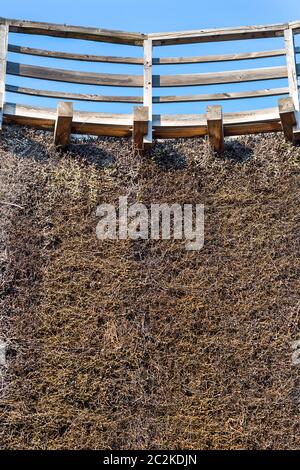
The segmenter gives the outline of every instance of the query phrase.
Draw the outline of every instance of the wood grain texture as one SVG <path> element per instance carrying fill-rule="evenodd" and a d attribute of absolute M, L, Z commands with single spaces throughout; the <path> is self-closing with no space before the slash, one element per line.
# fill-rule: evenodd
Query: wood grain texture
<path fill-rule="evenodd" d="M 13 85 L 7 84 L 5 88 L 7 92 L 43 97 L 72 100 L 80 101 L 103 102 L 128 103 L 137 103 L 135 104 L 143 103 L 143 96 L 108 96 L 104 95 L 92 94 L 75 93 L 58 91 L 46 90 L 34 89 L 26 87 L 21 87 Z"/>
<path fill-rule="evenodd" d="M 73 83 L 108 86 L 133 87 L 143 87 L 143 75 L 110 74 L 104 74 L 92 72 L 83 72 L 22 64 L 11 62 L 7 62 L 7 73 L 11 75 L 48 80 Z M 170 75 L 154 75 L 152 78 L 153 87 L 171 87 L 190 86 L 244 82 L 287 78 L 287 68 L 284 66 L 273 67 L 245 70 L 241 70 L 221 72 L 192 74 Z"/>
<path fill-rule="evenodd" d="M 285 29 L 289 26 L 287 22 L 283 24 L 275 24 L 232 28 L 212 29 L 207 29 L 175 32 L 153 33 L 149 34 L 148 37 L 153 40 L 153 45 L 168 45 L 183 44 L 207 42 L 213 42 L 235 40 L 239 40 L 259 38 L 267 38 L 283 36 Z"/>
<path fill-rule="evenodd" d="M 73 104 L 69 102 L 59 102 L 57 106 L 57 113 L 54 131 L 54 144 L 59 147 L 64 148 L 68 146 L 70 141 L 73 113 Z"/>
<path fill-rule="evenodd" d="M 144 43 L 144 82 L 143 91 L 144 93 L 143 98 L 143 102 L 144 106 L 148 108 L 148 120 L 149 118 L 148 125 L 147 134 L 143 137 L 144 142 L 144 146 L 149 148 L 152 144 L 152 105 L 153 101 L 152 94 L 153 90 L 152 71 L 152 41 L 147 39 Z"/>
<path fill-rule="evenodd" d="M 223 122 L 222 107 L 219 105 L 210 106 L 207 107 L 207 130 L 210 144 L 214 152 L 221 153 L 224 149 L 224 135 Z"/>
<path fill-rule="evenodd" d="M 292 142 L 293 142 L 293 128 L 296 124 L 296 120 L 295 109 L 294 103 L 292 97 L 282 98 L 278 101 L 279 113 L 281 121 L 282 129 L 286 140 Z"/>
<path fill-rule="evenodd" d="M 284 35 L 286 51 L 287 70 L 288 74 L 289 93 L 293 101 L 295 109 L 296 123 L 296 127 L 300 129 L 300 110 L 299 95 L 297 70 L 296 55 L 294 40 L 294 34 L 292 28 L 285 29 Z"/>
<path fill-rule="evenodd" d="M 228 54 L 218 55 L 199 56 L 193 57 L 169 57 L 153 58 L 153 65 L 191 64 L 196 63 L 205 63 L 224 62 L 231 61 L 248 60 L 260 58 L 265 58 L 276 57 L 285 55 L 285 49 L 279 49 L 277 50 L 261 51 L 245 53 Z"/>
<path fill-rule="evenodd" d="M 7 73 L 11 75 L 55 81 L 94 85 L 129 87 L 143 87 L 143 75 L 110 74 L 104 74 L 92 72 L 81 72 L 73 70 L 57 69 L 39 66 L 36 66 L 11 62 L 7 62 Z"/>
<path fill-rule="evenodd" d="M 147 35 L 140 33 L 128 32 L 98 28 L 85 27 L 51 23 L 12 19 L 0 18 L 0 23 L 3 22 L 9 24 L 9 31 L 16 33 L 42 35 L 55 37 L 70 38 L 103 42 L 105 42 L 142 46 L 143 40 L 147 38 Z"/>
<path fill-rule="evenodd" d="M 133 114 L 115 114 L 74 111 L 72 125 L 72 133 L 89 133 L 93 135 L 124 136 L 128 137 L 132 135 L 133 118 Z M 278 108 L 273 108 L 235 113 L 224 113 L 223 117 L 224 129 L 224 135 L 238 135 L 246 133 L 282 131 Z M 153 131 L 155 137 L 165 138 L 186 137 L 203 136 L 207 134 L 207 125 L 206 114 L 200 114 L 196 115 L 153 115 Z M 48 108 L 34 107 L 26 105 L 20 105 L 13 103 L 6 103 L 4 107 L 4 122 L 8 123 L 12 122 L 24 125 L 28 125 L 43 129 L 54 129 L 56 117 L 56 110 L 53 108 Z"/>
<path fill-rule="evenodd" d="M 12 44 L 8 44 L 8 51 L 10 52 L 28 55 L 69 60 L 83 61 L 105 63 L 115 63 L 124 64 L 139 65 L 143 65 L 143 58 L 128 57 L 106 56 L 100 56 L 88 54 L 82 54 L 66 52 L 54 51 L 20 46 Z"/>
<path fill-rule="evenodd" d="M 138 106 L 134 108 L 133 119 L 133 132 L 132 130 L 133 138 L 133 146 L 134 152 L 142 154 L 144 150 L 144 138 L 147 134 L 148 130 L 149 112 L 149 108 L 145 106 Z"/>
<path fill-rule="evenodd" d="M 6 71 L 7 48 L 8 36 L 8 29 L 7 25 L 0 25 L 0 131 L 2 127 L 3 110 L 5 99 L 5 91 Z"/>

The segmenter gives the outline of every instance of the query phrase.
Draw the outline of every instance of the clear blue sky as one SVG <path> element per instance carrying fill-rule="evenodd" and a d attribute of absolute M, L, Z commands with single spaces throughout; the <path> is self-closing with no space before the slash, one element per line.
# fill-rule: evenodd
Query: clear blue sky
<path fill-rule="evenodd" d="M 250 0 L 245 1 L 233 0 L 212 0 L 208 1 L 194 0 L 153 0 L 149 1 L 133 0 L 85 0 L 81 2 L 74 0 L 26 0 L 10 0 L 6 2 L 1 1 L 0 16 L 13 18 L 98 27 L 103 28 L 145 32 L 169 31 L 262 24 L 291 21 L 300 19 L 300 0 Z M 141 56 L 142 48 L 72 40 L 63 40 L 58 38 L 38 37 L 16 34 L 10 34 L 10 42 L 12 43 L 51 49 L 100 54 Z M 190 45 L 155 48 L 153 56 L 201 55 L 206 54 L 262 50 L 283 47 L 282 38 L 271 39 Z M 41 58 L 14 54 L 10 54 L 9 59 L 17 62 L 37 64 L 63 68 L 115 73 L 142 73 L 142 68 L 138 66 L 126 66 L 115 64 L 92 64 Z M 8 77 L 8 82 L 12 84 L 49 89 L 107 94 L 141 94 L 141 90 L 72 85 L 13 77 Z M 154 73 L 164 74 L 201 72 L 247 68 L 255 66 L 253 60 L 234 63 L 212 64 L 199 64 L 179 66 L 164 66 L 154 67 Z M 246 109 L 275 106 L 277 97 L 254 100 L 247 100 L 221 103 L 226 111 L 240 109 Z M 189 103 L 187 104 L 156 105 L 153 111 L 168 113 L 187 112 L 196 113 L 205 110 L 206 103 Z M 116 112 L 131 112 L 132 105 L 122 104 L 76 103 L 74 108 Z M 175 94 L 206 93 L 221 90 L 218 86 L 155 90 L 153 94 Z M 262 88 L 285 85 L 284 81 L 252 83 L 221 86 L 223 91 Z M 57 101 L 48 99 L 40 99 L 19 95 L 8 94 L 7 101 L 27 103 L 55 107 Z M 257 67 L 283 64 L 283 57 L 256 61 Z"/>

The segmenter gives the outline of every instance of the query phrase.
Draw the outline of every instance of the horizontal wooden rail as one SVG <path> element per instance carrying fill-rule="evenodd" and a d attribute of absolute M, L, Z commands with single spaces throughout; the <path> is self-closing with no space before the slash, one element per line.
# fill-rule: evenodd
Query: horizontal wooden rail
<path fill-rule="evenodd" d="M 104 74 L 92 72 L 82 72 L 71 70 L 59 69 L 23 64 L 12 62 L 7 62 L 7 74 L 11 75 L 48 80 L 73 83 L 108 86 L 133 87 L 143 87 L 143 75 L 110 74 Z M 261 68 L 246 70 L 239 70 L 222 72 L 172 75 L 153 75 L 153 87 L 171 87 L 190 86 L 244 82 L 286 78 L 287 76 L 287 70 L 286 66 L 276 66 L 278 67 Z"/>
<path fill-rule="evenodd" d="M 223 62 L 232 61 L 249 60 L 263 58 L 267 58 L 283 56 L 285 55 L 285 49 L 280 49 L 276 50 L 262 51 L 243 53 L 239 53 L 218 55 L 199 56 L 193 57 L 169 57 L 153 58 L 153 65 L 171 65 L 201 63 L 206 63 Z"/>
<path fill-rule="evenodd" d="M 105 56 L 100 56 L 88 54 L 82 54 L 66 52 L 54 51 L 49 50 L 32 48 L 9 44 L 8 47 L 8 51 L 14 53 L 51 58 L 63 59 L 70 60 L 83 61 L 105 63 L 114 63 L 134 65 L 143 65 L 143 58 L 127 57 Z"/>
<path fill-rule="evenodd" d="M 218 101 L 231 100 L 242 99 L 257 98 L 261 97 L 274 96 L 286 95 L 289 91 L 288 87 L 283 87 L 281 88 L 262 89 L 237 92 L 230 92 L 203 94 L 188 95 L 158 96 L 160 97 L 154 96 L 153 99 L 153 103 L 165 103 L 188 102 L 195 102 Z"/>
<path fill-rule="evenodd" d="M 153 75 L 153 87 L 175 87 L 186 86 L 209 85 L 243 82 L 257 81 L 264 80 L 287 78 L 287 70 L 286 66 L 277 66 L 279 67 L 261 68 L 246 70 L 238 70 L 222 72 L 173 75 Z"/>
<path fill-rule="evenodd" d="M 89 54 L 82 54 L 67 52 L 47 50 L 8 44 L 8 51 L 14 53 L 42 57 L 91 62 L 108 63 L 114 63 L 132 65 L 143 65 L 143 57 L 129 57 L 107 56 L 101 56 Z M 263 58 L 268 58 L 284 56 L 285 54 L 285 49 L 279 49 L 277 50 L 259 51 L 253 52 L 215 55 L 188 57 L 169 57 L 153 58 L 153 65 L 177 65 L 182 64 L 205 63 L 223 62 L 232 61 L 249 60 Z"/>
<path fill-rule="evenodd" d="M 96 135 L 125 136 L 129 136 L 132 134 L 133 114 L 114 114 L 74 111 L 72 126 L 72 133 L 88 133 Z M 271 108 L 269 109 L 232 113 L 224 113 L 223 118 L 225 135 L 238 135 L 246 133 L 259 132 L 269 132 L 282 130 L 278 108 Z M 164 138 L 203 136 L 207 134 L 207 119 L 205 114 L 189 115 L 153 115 L 153 126 L 154 136 Z M 56 108 L 49 108 L 33 107 L 26 105 L 22 105 L 11 103 L 6 103 L 4 107 L 4 121 L 33 126 L 40 128 L 53 130 L 56 118 Z"/>
<path fill-rule="evenodd" d="M 110 74 L 104 74 L 92 72 L 84 72 L 72 70 L 57 69 L 46 67 L 22 64 L 11 62 L 7 62 L 7 74 L 12 75 L 38 79 L 63 82 L 107 86 L 132 87 L 143 87 L 143 75 Z"/>
<path fill-rule="evenodd" d="M 243 27 L 210 29 L 204 29 L 188 31 L 154 33 L 148 34 L 120 31 L 96 28 L 38 22 L 23 20 L 0 18 L 0 23 L 8 24 L 11 32 L 42 35 L 98 41 L 125 44 L 137 45 L 142 46 L 144 38 L 153 40 L 154 45 L 169 44 L 181 44 L 183 43 L 221 41 L 260 38 L 266 38 L 283 36 L 284 30 L 290 27 L 296 32 L 300 32 L 300 22 L 298 21 L 287 23 Z"/>
<path fill-rule="evenodd" d="M 157 104 L 183 102 L 194 102 L 217 101 L 254 98 L 270 96 L 279 96 L 289 94 L 289 87 L 283 87 L 281 88 L 266 89 L 237 92 L 218 93 L 204 94 L 175 96 L 153 96 L 152 102 Z M 65 92 L 61 91 L 43 90 L 16 86 L 7 84 L 5 88 L 7 92 L 50 98 L 74 100 L 79 101 L 102 102 L 129 103 L 143 103 L 143 96 L 109 96 L 93 94 L 85 94 Z"/>
<path fill-rule="evenodd" d="M 11 85 L 7 84 L 5 88 L 7 92 L 42 97 L 60 99 L 73 100 L 78 101 L 101 102 L 130 103 L 143 103 L 143 96 L 109 96 L 94 94 L 73 93 L 69 92 L 46 90 L 36 89 Z"/>
<path fill-rule="evenodd" d="M 147 38 L 146 34 L 96 28 L 75 26 L 31 21 L 0 18 L 0 23 L 4 23 L 9 25 L 9 31 L 17 33 L 28 34 L 43 35 L 55 37 L 70 38 L 94 41 L 133 45 L 143 46 L 143 40 Z"/>

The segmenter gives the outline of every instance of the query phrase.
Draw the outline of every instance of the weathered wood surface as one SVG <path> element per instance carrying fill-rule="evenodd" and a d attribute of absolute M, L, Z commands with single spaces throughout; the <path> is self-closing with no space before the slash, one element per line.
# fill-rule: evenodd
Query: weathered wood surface
<path fill-rule="evenodd" d="M 8 38 L 8 27 L 5 25 L 0 25 L 0 131 L 2 127 L 3 110 L 5 99 L 5 91 L 6 71 L 7 46 Z"/>
<path fill-rule="evenodd" d="M 93 135 L 124 136 L 130 136 L 132 133 L 133 119 L 133 114 L 115 114 L 74 111 L 72 125 L 72 133 L 89 133 Z M 268 109 L 234 113 L 224 113 L 223 117 L 224 129 L 224 135 L 238 135 L 259 132 L 273 132 L 282 130 L 278 108 L 272 108 Z M 153 132 L 155 137 L 163 138 L 203 136 L 207 134 L 207 125 L 206 114 L 200 114 L 198 115 L 153 115 Z M 26 105 L 20 105 L 12 103 L 7 103 L 4 107 L 4 121 L 8 123 L 13 122 L 25 125 L 31 125 L 38 128 L 45 129 L 54 129 L 56 114 L 55 108 L 47 108 L 33 107 Z"/>
<path fill-rule="evenodd" d="M 143 87 L 143 75 L 110 74 L 104 74 L 93 72 L 82 72 L 71 70 L 60 69 L 16 63 L 7 61 L 7 73 L 11 75 L 48 80 L 73 83 L 108 86 L 133 87 Z M 287 77 L 287 68 L 283 66 L 264 68 L 209 73 L 170 75 L 153 75 L 152 80 L 153 87 L 175 87 L 233 83 L 277 79 Z"/>
<path fill-rule="evenodd" d="M 220 84 L 235 83 L 255 81 L 285 78 L 287 77 L 287 68 L 284 66 L 278 66 L 276 67 L 262 68 L 230 71 L 209 73 L 187 74 L 153 76 L 153 87 L 173 87 L 188 86 L 207 85 Z"/>
<path fill-rule="evenodd" d="M 253 90 L 237 92 L 232 92 L 216 93 L 206 94 L 186 95 L 158 96 L 160 97 L 154 96 L 153 99 L 153 103 L 188 102 L 200 102 L 211 101 L 232 100 L 246 98 L 254 98 L 270 96 L 286 95 L 290 91 L 286 86 L 281 88 L 273 88 L 267 89 Z"/>
<path fill-rule="evenodd" d="M 294 105 L 295 111 L 296 124 L 295 122 L 296 129 L 300 129 L 300 113 L 299 94 L 298 83 L 296 57 L 296 53 L 294 41 L 294 36 L 292 28 L 288 28 L 284 33 L 286 52 L 287 69 L 288 75 L 289 93 Z"/>
<path fill-rule="evenodd" d="M 130 57 L 108 56 L 101 56 L 90 54 L 81 54 L 68 52 L 47 50 L 16 45 L 12 44 L 8 44 L 8 51 L 10 52 L 28 55 L 52 58 L 81 61 L 105 63 L 113 63 L 139 65 L 143 65 L 144 61 L 142 57 Z M 260 51 L 245 53 L 240 53 L 217 55 L 198 56 L 192 57 L 169 57 L 153 58 L 153 65 L 162 65 L 204 63 L 235 61 L 248 60 L 262 58 L 280 57 L 285 55 L 285 49 Z M 299 52 L 300 48 L 296 48 Z"/>
<path fill-rule="evenodd" d="M 66 52 L 46 50 L 9 44 L 8 47 L 8 51 L 10 52 L 28 55 L 69 60 L 84 61 L 92 62 L 109 63 L 129 64 L 136 65 L 143 65 L 143 58 L 128 57 L 106 56 L 100 56 L 89 54 L 82 54 Z"/>
<path fill-rule="evenodd" d="M 80 101 L 103 102 L 128 103 L 137 103 L 135 104 L 143 103 L 143 96 L 108 96 L 104 95 L 92 94 L 75 93 L 58 91 L 46 90 L 34 89 L 26 87 L 21 87 L 7 84 L 5 88 L 7 92 L 36 96 L 60 99 L 64 99 Z"/>
<path fill-rule="evenodd" d="M 133 121 L 133 132 L 132 130 L 133 138 L 133 145 L 135 153 L 143 153 L 144 149 L 144 138 L 147 134 L 148 130 L 149 112 L 149 108 L 145 106 L 138 106 L 134 108 Z"/>
<path fill-rule="evenodd" d="M 216 93 L 209 94 L 161 96 L 152 96 L 152 102 L 154 103 L 197 102 L 231 100 L 246 98 L 255 98 L 269 96 L 277 96 L 289 94 L 289 87 L 283 87 L 281 88 L 276 88 L 257 90 L 253 90 L 238 92 Z M 36 96 L 60 99 L 66 99 L 80 101 L 103 102 L 129 103 L 142 104 L 144 101 L 142 96 L 112 96 L 93 94 L 74 93 L 68 92 L 35 89 L 7 84 L 5 88 L 7 92 Z"/>
<path fill-rule="evenodd" d="M 285 49 L 279 49 L 277 50 L 261 51 L 245 53 L 226 54 L 220 55 L 213 55 L 190 57 L 169 57 L 153 58 L 153 65 L 161 65 L 184 64 L 203 63 L 224 62 L 231 61 L 248 60 L 260 58 L 265 58 L 276 57 L 285 55 Z"/>
<path fill-rule="evenodd" d="M 224 135 L 223 122 L 222 107 L 219 105 L 210 106 L 207 107 L 207 130 L 210 144 L 214 152 L 221 153 L 224 149 Z"/>
<path fill-rule="evenodd" d="M 279 113 L 281 121 L 282 128 L 285 137 L 287 141 L 293 142 L 293 128 L 296 124 L 296 120 L 295 109 L 294 103 L 292 97 L 287 97 L 289 98 L 284 98 L 280 99 L 278 103 L 279 109 Z"/>
<path fill-rule="evenodd" d="M 152 96 L 152 85 L 153 87 L 152 78 L 152 41 L 147 39 L 144 43 L 144 71 L 143 98 L 143 102 L 144 106 L 148 108 L 148 120 L 149 120 L 147 129 L 147 133 L 144 137 L 144 144 L 146 148 L 152 146 L 152 113 L 153 115 L 152 106 L 153 99 Z"/>
<path fill-rule="evenodd" d="M 9 31 L 17 33 L 43 35 L 56 37 L 80 39 L 86 40 L 124 44 L 142 46 L 143 40 L 147 38 L 147 35 L 141 33 L 127 32 L 115 30 L 67 25 L 47 23 L 45 22 L 38 22 L 23 20 L 0 18 L 0 22 L 5 23 L 9 25 Z"/>
<path fill-rule="evenodd" d="M 69 102 L 59 102 L 57 106 L 57 112 L 55 125 L 54 132 L 54 142 L 55 146 L 60 146 L 58 147 L 64 148 L 69 145 L 71 133 L 73 114 L 73 104 Z"/>
<path fill-rule="evenodd" d="M 83 84 L 109 86 L 130 87 L 143 87 L 143 75 L 104 74 L 93 72 L 81 72 L 73 70 L 57 69 L 47 67 L 22 64 L 7 61 L 7 73 L 11 75 L 20 76 L 45 80 Z"/>
<path fill-rule="evenodd" d="M 182 44 L 206 42 L 213 42 L 235 40 L 278 37 L 283 36 L 285 29 L 289 27 L 288 23 L 281 24 L 250 26 L 233 28 L 209 29 L 175 32 L 153 33 L 149 34 L 148 37 L 153 40 L 153 45 L 169 45 Z"/>

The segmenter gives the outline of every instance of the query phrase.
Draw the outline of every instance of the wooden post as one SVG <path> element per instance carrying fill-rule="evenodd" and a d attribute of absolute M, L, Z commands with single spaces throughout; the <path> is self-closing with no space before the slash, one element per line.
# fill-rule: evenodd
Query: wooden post
<path fill-rule="evenodd" d="M 147 135 L 144 136 L 144 145 L 149 148 L 152 144 L 152 40 L 148 39 L 144 41 L 144 77 L 143 100 L 143 105 L 148 108 L 148 128 Z"/>
<path fill-rule="evenodd" d="M 287 28 L 284 32 L 285 45 L 286 51 L 286 56 L 288 77 L 289 93 L 290 97 L 292 98 L 295 110 L 296 123 L 293 131 L 294 133 L 294 138 L 298 140 L 300 137 L 300 114 L 299 93 L 298 88 L 297 73 L 296 58 L 293 31 L 291 28 Z"/>
<path fill-rule="evenodd" d="M 6 60 L 7 56 L 8 38 L 8 25 L 2 23 L 0 26 L 0 132 L 2 128 L 3 111 L 5 99 L 5 91 L 6 71 Z"/>
<path fill-rule="evenodd" d="M 57 106 L 57 114 L 54 132 L 54 142 L 55 146 L 59 146 L 63 148 L 69 145 L 71 132 L 73 113 L 73 103 L 69 102 L 59 102 Z"/>
<path fill-rule="evenodd" d="M 294 103 L 292 97 L 282 98 L 278 100 L 278 105 L 281 122 L 285 138 L 288 141 L 293 142 L 293 127 L 295 126 L 296 122 L 295 110 Z"/>
<path fill-rule="evenodd" d="M 135 153 L 143 153 L 144 149 L 144 136 L 148 133 L 149 117 L 149 111 L 148 107 L 136 106 L 134 107 L 133 126 L 133 144 Z"/>
<path fill-rule="evenodd" d="M 223 124 L 222 107 L 219 105 L 208 105 L 207 108 L 207 127 L 210 145 L 215 152 L 219 153 L 223 152 L 224 148 L 224 133 Z"/>

